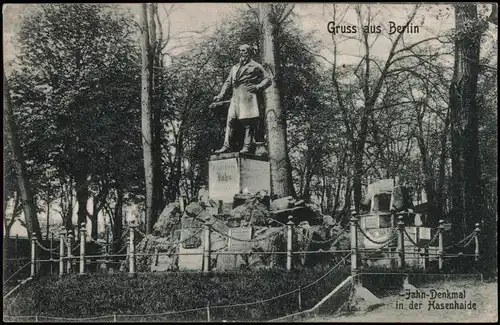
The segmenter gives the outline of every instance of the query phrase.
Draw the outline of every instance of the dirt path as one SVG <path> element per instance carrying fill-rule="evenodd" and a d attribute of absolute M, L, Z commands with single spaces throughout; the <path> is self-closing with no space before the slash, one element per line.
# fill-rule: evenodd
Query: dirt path
<path fill-rule="evenodd" d="M 313 322 L 424 322 L 498 322 L 498 287 L 497 282 L 477 285 L 462 283 L 442 284 L 418 289 L 427 294 L 426 298 L 407 299 L 403 296 L 390 296 L 382 299 L 384 305 L 368 313 L 357 315 L 343 316 L 335 318 L 329 317 L 316 317 L 306 321 Z M 439 309 L 429 308 L 431 289 L 441 292 L 448 290 L 451 292 L 462 292 L 465 290 L 465 299 L 457 299 L 435 298 L 435 306 L 442 303 L 464 302 L 462 301 L 476 303 L 477 309 L 473 310 Z M 422 303 L 421 310 L 409 309 L 411 300 L 417 303 Z M 403 303 L 403 309 L 396 308 L 397 303 Z"/>

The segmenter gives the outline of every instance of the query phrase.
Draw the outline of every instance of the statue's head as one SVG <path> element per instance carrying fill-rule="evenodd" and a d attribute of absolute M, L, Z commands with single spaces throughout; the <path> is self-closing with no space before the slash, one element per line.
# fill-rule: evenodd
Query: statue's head
<path fill-rule="evenodd" d="M 245 62 L 249 60 L 252 56 L 253 54 L 253 50 L 251 46 L 247 44 L 244 44 L 239 47 L 240 57 L 240 62 Z"/>

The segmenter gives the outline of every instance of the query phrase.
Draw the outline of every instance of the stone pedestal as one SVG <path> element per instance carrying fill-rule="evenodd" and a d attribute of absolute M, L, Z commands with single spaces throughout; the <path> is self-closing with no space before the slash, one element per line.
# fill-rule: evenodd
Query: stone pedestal
<path fill-rule="evenodd" d="M 225 203 L 232 203 L 235 194 L 241 193 L 246 189 L 251 193 L 255 193 L 262 190 L 267 190 L 270 194 L 270 164 L 267 158 L 251 154 L 242 154 L 238 152 L 212 155 L 209 164 L 209 195 L 211 200 L 221 200 Z"/>

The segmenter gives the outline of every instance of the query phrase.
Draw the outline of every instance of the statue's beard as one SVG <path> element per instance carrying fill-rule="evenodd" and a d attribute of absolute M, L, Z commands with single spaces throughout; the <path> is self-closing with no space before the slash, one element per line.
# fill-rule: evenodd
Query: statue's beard
<path fill-rule="evenodd" d="M 244 64 L 248 62 L 249 58 L 247 57 L 243 57 L 242 55 L 239 60 L 240 64 Z"/>

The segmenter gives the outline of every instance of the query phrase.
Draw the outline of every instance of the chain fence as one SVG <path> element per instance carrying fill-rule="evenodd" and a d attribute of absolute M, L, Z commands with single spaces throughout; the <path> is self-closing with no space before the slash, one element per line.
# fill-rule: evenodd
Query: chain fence
<path fill-rule="evenodd" d="M 408 238 L 411 243 L 419 248 L 427 249 L 428 248 L 437 240 L 439 236 L 439 232 L 436 232 L 432 239 L 426 244 L 424 245 L 419 244 L 413 240 L 412 236 L 407 232 L 406 227 L 404 230 L 405 237 Z"/>
<path fill-rule="evenodd" d="M 212 320 L 210 314 L 212 310 L 240 307 L 246 307 L 261 304 L 263 304 L 289 296 L 298 293 L 300 293 L 318 283 L 341 266 L 350 255 L 349 254 L 318 278 L 308 284 L 281 294 L 268 298 L 250 302 L 221 305 L 209 305 L 202 307 L 176 311 L 170 311 L 162 313 L 142 314 L 116 314 L 118 313 L 91 317 L 73 318 L 38 315 L 32 316 L 14 316 L 4 315 L 4 320 L 13 321 L 32 321 L 39 322 L 44 320 L 57 321 L 72 321 L 77 322 L 96 321 L 98 320 L 103 321 L 109 319 L 110 322 L 116 322 L 120 320 L 129 320 L 137 318 L 159 317 L 183 314 L 195 312 L 204 312 L 208 322 Z"/>
<path fill-rule="evenodd" d="M 377 240 L 372 238 L 360 227 L 359 223 L 356 223 L 356 227 L 363 236 L 371 242 L 375 244 L 380 244 L 378 245 L 389 243 L 393 239 L 392 237 L 392 233 L 396 231 L 394 228 L 389 228 L 391 229 L 387 239 L 383 240 Z"/>

